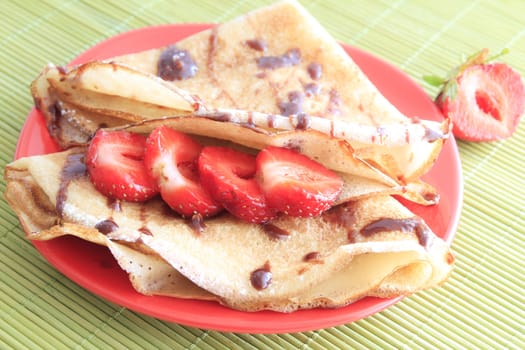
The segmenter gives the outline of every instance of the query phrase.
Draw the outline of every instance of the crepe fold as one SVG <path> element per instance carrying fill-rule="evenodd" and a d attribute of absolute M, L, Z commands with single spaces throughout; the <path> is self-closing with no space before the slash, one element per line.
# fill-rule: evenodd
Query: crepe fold
<path fill-rule="evenodd" d="M 443 283 L 452 271 L 454 258 L 447 244 L 424 223 L 391 195 L 398 195 L 422 205 L 434 205 L 440 197 L 435 188 L 419 179 L 433 166 L 450 131 L 449 121 L 438 122 L 404 116 L 383 96 L 336 41 L 296 1 L 283 1 L 247 14 L 167 46 L 70 67 L 48 65 L 30 86 L 37 108 L 45 117 L 49 132 L 66 151 L 16 160 L 5 168 L 6 198 L 16 213 L 29 239 L 46 240 L 69 234 L 108 247 L 139 293 L 216 301 L 235 309 L 247 311 L 270 310 L 285 312 L 314 307 L 341 307 L 366 296 L 390 297 L 410 294 Z M 103 128 L 147 134 L 160 125 L 166 125 L 197 138 L 202 144 L 220 144 L 255 152 L 269 145 L 293 148 L 340 174 L 345 186 L 334 207 L 318 217 L 304 218 L 280 217 L 264 225 L 249 224 L 225 213 L 203 221 L 197 216 L 189 220 L 176 216 L 158 197 L 140 204 L 111 200 L 97 192 L 87 177 L 83 159 L 86 145 L 97 130 Z"/>
<path fill-rule="evenodd" d="M 350 201 L 335 207 L 318 217 L 308 218 L 281 217 L 265 225 L 249 224 L 226 214 L 201 222 L 181 218 L 172 214 L 164 203 L 157 199 L 143 203 L 113 202 L 96 191 L 88 177 L 83 164 L 84 150 L 75 148 L 68 151 L 20 159 L 8 165 L 4 171 L 7 181 L 6 198 L 17 214 L 29 239 L 51 239 L 63 235 L 74 235 L 88 241 L 108 246 L 122 268 L 128 272 L 135 288 L 142 293 L 218 301 L 232 308 L 248 311 L 267 309 L 288 312 L 301 308 L 342 306 L 368 295 L 387 296 L 404 295 L 438 285 L 447 278 L 452 268 L 453 258 L 446 243 L 435 235 L 426 224 L 389 195 L 373 195 Z"/>
<path fill-rule="evenodd" d="M 107 59 L 66 68 L 49 65 L 33 83 L 31 89 L 38 108 L 46 117 L 51 134 L 65 147 L 86 143 L 98 128 L 136 123 L 168 117 L 200 119 L 197 124 L 172 121 L 173 127 L 180 127 L 190 134 L 201 134 L 207 125 L 212 128 L 213 137 L 227 139 L 254 148 L 261 148 L 268 144 L 268 139 L 261 141 L 260 135 L 268 133 L 293 147 L 301 147 L 301 143 L 315 138 L 316 143 L 338 140 L 338 148 L 347 153 L 347 164 L 339 164 L 334 170 L 350 172 L 355 168 L 359 176 L 370 177 L 387 184 L 406 184 L 417 180 L 433 166 L 450 131 L 450 123 L 425 120 L 425 115 L 410 119 L 392 105 L 370 81 L 343 49 L 310 14 L 294 1 L 285 1 L 249 13 L 234 20 L 193 35 L 169 46 Z M 194 68 L 191 74 L 173 77 L 165 71 L 173 73 L 177 68 L 166 63 L 166 58 L 185 57 L 186 61 L 177 61 L 180 66 Z M 320 161 L 329 161 L 333 157 L 319 157 L 305 148 L 301 152 Z M 327 163 L 326 167 L 333 168 L 334 163 Z M 314 131 L 320 135 L 309 136 Z"/>

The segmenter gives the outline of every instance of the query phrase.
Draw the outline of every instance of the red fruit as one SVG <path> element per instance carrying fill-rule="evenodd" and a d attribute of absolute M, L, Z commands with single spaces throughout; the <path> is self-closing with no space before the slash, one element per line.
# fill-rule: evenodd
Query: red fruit
<path fill-rule="evenodd" d="M 166 126 L 160 126 L 151 133 L 146 141 L 145 164 L 149 173 L 156 181 L 160 190 L 161 197 L 172 209 L 185 217 L 190 217 L 196 213 L 200 213 L 204 218 L 217 214 L 222 208 L 204 189 L 200 184 L 197 166 L 197 162 L 202 146 L 190 137 Z"/>
<path fill-rule="evenodd" d="M 91 180 L 97 190 L 106 196 L 113 198 L 129 201 L 144 201 L 152 197 L 157 194 L 157 188 L 155 183 L 145 170 L 143 159 L 146 139 L 144 136 L 123 131 L 117 131 L 111 132 L 103 130 L 99 130 L 92 139 L 86 153 L 86 166 Z"/>
<path fill-rule="evenodd" d="M 256 159 L 257 172 L 260 185 L 265 195 L 269 207 L 279 212 L 292 216 L 304 217 L 315 216 L 330 208 L 342 190 L 343 182 L 339 176 L 319 163 L 293 150 L 271 146 L 261 150 Z"/>
<path fill-rule="evenodd" d="M 225 209 L 233 215 L 248 222 L 257 223 L 263 223 L 269 221 L 275 216 L 274 212 L 268 209 L 265 198 L 255 178 L 255 157 L 246 153 L 226 147 L 214 146 L 208 146 L 203 149 L 199 157 L 199 170 L 201 183 L 205 187 L 215 200 L 219 202 Z"/>
<path fill-rule="evenodd" d="M 436 103 L 446 117 L 450 118 L 453 123 L 453 132 L 455 136 L 467 141 L 492 141 L 504 139 L 513 134 L 525 109 L 525 88 L 520 74 L 504 63 L 486 63 L 488 50 L 483 50 L 469 58 L 466 62 L 451 73 L 442 90 L 436 99 Z"/>

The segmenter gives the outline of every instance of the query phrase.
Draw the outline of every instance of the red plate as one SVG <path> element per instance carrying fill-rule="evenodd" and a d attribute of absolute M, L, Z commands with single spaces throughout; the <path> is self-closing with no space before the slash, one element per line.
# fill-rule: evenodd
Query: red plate
<path fill-rule="evenodd" d="M 384 299 L 367 297 L 344 308 L 303 310 L 288 314 L 267 311 L 251 313 L 241 312 L 226 308 L 216 303 L 155 296 L 144 296 L 134 291 L 126 275 L 118 266 L 107 249 L 72 237 L 64 237 L 47 242 L 37 241 L 32 243 L 48 261 L 66 276 L 84 288 L 114 303 L 153 317 L 190 326 L 222 331 L 260 333 L 280 333 L 312 330 L 339 325 L 354 321 L 376 313 L 397 302 L 402 298 Z M 452 240 L 457 227 L 462 201 L 463 187 L 458 150 L 454 139 L 450 139 L 445 145 L 439 158 L 432 170 L 425 176 L 425 180 L 437 187 L 441 197 L 440 205 L 430 207 L 411 206 L 412 210 L 423 217 L 434 231 L 448 242 Z M 442 116 L 425 92 L 406 75 L 393 66 L 361 50 L 343 45 L 348 53 L 388 99 L 408 116 L 417 116 L 424 119 L 443 120 Z M 210 24 L 177 24 L 136 30 L 122 34 L 102 42 L 77 57 L 71 64 L 80 63 L 163 46 L 210 27 Z M 42 116 L 33 109 L 30 113 L 21 132 L 14 158 L 58 151 L 57 146 L 49 136 Z"/>

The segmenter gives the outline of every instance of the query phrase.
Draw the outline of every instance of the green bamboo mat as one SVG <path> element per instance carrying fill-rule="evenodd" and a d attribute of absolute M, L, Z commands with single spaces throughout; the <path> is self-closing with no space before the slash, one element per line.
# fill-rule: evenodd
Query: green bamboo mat
<path fill-rule="evenodd" d="M 204 330 L 157 320 L 112 304 L 82 289 L 51 268 L 25 238 L 15 216 L 4 201 L 0 202 L 0 348 L 62 349 L 79 348 L 109 348 L 210 349 L 253 348 L 316 349 L 350 348 L 363 349 L 413 348 L 466 349 L 525 348 L 524 274 L 525 194 L 525 123 L 522 122 L 514 136 L 502 142 L 480 144 L 459 142 L 465 186 L 464 204 L 458 232 L 452 246 L 457 258 L 457 266 L 451 278 L 443 287 L 417 294 L 378 314 L 356 322 L 317 331 L 276 335 L 235 334 Z M 90 1 L 72 0 L 18 1 L 0 0 L 0 151 L 1 168 L 12 159 L 19 131 L 32 104 L 27 86 L 47 62 L 64 64 L 89 47 L 111 36 L 135 28 L 156 24 L 180 22 L 222 22 L 270 1 L 209 0 L 194 2 L 172 0 Z M 437 91 L 423 83 L 421 76 L 428 73 L 444 73 L 459 61 L 462 54 L 469 54 L 485 46 L 496 52 L 507 46 L 512 53 L 502 58 L 525 76 L 525 1 L 414 1 L 307 1 L 301 3 L 339 40 L 361 48 L 387 60 L 407 73 L 433 97 Z M 4 191 L 6 183 L 2 180 L 0 190 Z"/>

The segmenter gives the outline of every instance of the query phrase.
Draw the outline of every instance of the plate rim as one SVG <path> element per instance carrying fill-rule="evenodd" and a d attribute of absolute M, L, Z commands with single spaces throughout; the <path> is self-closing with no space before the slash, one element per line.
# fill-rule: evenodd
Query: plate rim
<path fill-rule="evenodd" d="M 274 333 L 285 333 L 315 330 L 340 325 L 358 320 L 380 312 L 400 301 L 404 297 L 397 297 L 384 299 L 368 297 L 348 306 L 336 309 L 325 309 L 299 310 L 291 314 L 283 314 L 278 312 L 268 311 L 259 312 L 260 315 L 265 314 L 281 317 L 284 321 L 278 326 L 279 322 L 273 321 L 270 325 L 262 324 L 251 317 L 241 317 L 254 314 L 255 313 L 246 313 L 220 306 L 229 312 L 239 313 L 240 318 L 234 327 L 224 324 L 224 320 L 220 318 L 208 321 L 204 319 L 196 320 L 190 317 L 178 318 L 169 317 L 165 314 L 157 311 L 147 310 L 134 303 L 126 302 L 107 293 L 104 288 L 95 288 L 64 269 L 49 252 L 49 242 L 31 241 L 35 247 L 51 265 L 66 277 L 79 285 L 84 289 L 106 300 L 134 311 L 169 322 L 174 322 L 183 325 L 218 331 L 245 333 L 259 333 L 263 334 Z M 184 28 L 192 30 L 196 32 L 210 28 L 215 24 L 207 23 L 178 23 L 143 27 L 117 34 L 102 41 L 85 51 L 72 60 L 70 64 L 75 64 L 83 62 L 83 60 L 101 47 L 135 35 L 147 35 L 159 31 Z M 461 213 L 464 188 L 458 146 L 452 134 L 445 146 L 450 148 L 451 156 L 455 161 L 457 196 L 455 203 L 456 209 L 452 213 L 444 240 L 450 245 L 456 233 Z M 425 94 L 423 89 L 407 74 L 385 60 L 365 50 L 341 43 L 346 52 L 350 55 L 350 51 L 359 53 L 394 71 L 414 86 L 421 93 Z M 28 125 L 41 115 L 33 108 L 26 119 L 20 133 L 15 152 L 15 159 L 20 158 L 24 152 L 22 143 L 23 137 L 27 138 Z M 309 319 L 305 320 L 295 317 L 291 321 L 289 315 L 296 314 L 308 316 L 310 313 L 332 313 L 324 322 Z M 344 312 L 360 302 L 367 305 L 371 303 L 363 312 L 350 311 L 348 314 Z M 151 296 L 150 298 L 167 298 L 169 297 Z M 202 301 L 191 301 L 199 303 L 211 303 Z M 441 113 L 436 108 L 437 113 Z"/>

